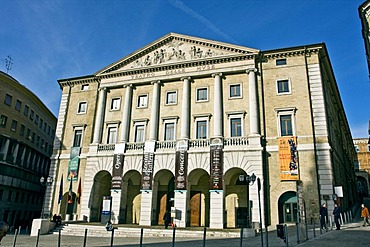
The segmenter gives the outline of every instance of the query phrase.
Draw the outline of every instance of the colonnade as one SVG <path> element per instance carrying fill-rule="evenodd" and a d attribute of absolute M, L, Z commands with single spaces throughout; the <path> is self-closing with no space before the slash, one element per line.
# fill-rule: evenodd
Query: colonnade
<path fill-rule="evenodd" d="M 250 118 L 250 136 L 250 145 L 260 145 L 260 139 L 258 117 L 257 87 L 256 74 L 256 68 L 246 70 L 249 80 L 249 108 L 248 110 Z M 214 79 L 213 110 L 213 138 L 224 138 L 223 128 L 224 118 L 223 104 L 224 106 L 223 93 L 223 73 L 216 73 L 211 75 Z M 145 142 L 145 146 L 158 141 L 159 118 L 160 110 L 161 81 L 153 81 L 151 84 L 153 85 L 151 106 L 151 114 L 149 130 L 149 139 Z M 192 78 L 190 77 L 180 78 L 183 82 L 181 113 L 181 131 L 179 140 L 190 140 L 190 113 L 191 109 L 190 104 L 190 93 Z M 224 193 L 221 189 L 216 191 L 210 191 L 210 228 L 224 228 Z M 123 106 L 122 117 L 121 135 L 118 143 L 125 145 L 129 140 L 129 132 L 131 120 L 131 113 L 134 84 L 125 84 L 126 92 Z M 99 92 L 98 107 L 96 112 L 95 125 L 93 136 L 93 142 L 95 145 L 101 143 L 101 139 L 103 128 L 104 116 L 107 94 L 107 88 L 100 88 Z M 142 191 L 140 225 L 151 225 L 153 208 L 152 202 L 153 198 L 153 190 Z M 175 208 L 182 212 L 181 219 L 178 223 L 178 227 L 185 227 L 186 223 L 188 208 L 187 197 L 188 190 L 175 190 L 174 201 Z M 121 191 L 115 190 L 111 192 L 112 198 L 112 210 L 115 216 L 119 215 L 120 211 L 121 195 Z M 257 174 L 262 175 L 262 168 L 257 168 Z M 118 217 L 115 217 L 113 223 L 118 223 Z"/>

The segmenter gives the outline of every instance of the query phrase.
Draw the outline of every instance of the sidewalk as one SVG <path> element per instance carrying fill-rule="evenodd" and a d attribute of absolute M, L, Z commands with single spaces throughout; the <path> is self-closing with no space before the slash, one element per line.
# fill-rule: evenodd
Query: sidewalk
<path fill-rule="evenodd" d="M 322 246 L 328 247 L 349 246 L 355 244 L 358 246 L 370 246 L 370 227 L 362 227 L 360 222 L 355 223 L 350 223 L 342 226 L 342 230 L 338 231 L 334 230 L 324 231 L 321 235 L 318 226 L 316 229 L 316 238 L 312 237 L 314 233 L 312 227 L 308 232 L 308 240 L 304 239 L 297 243 L 297 237 L 295 233 L 296 229 L 295 226 L 290 226 L 288 230 L 288 243 L 290 247 L 297 246 L 311 247 Z M 206 239 L 205 246 L 220 247 L 241 247 L 240 238 L 230 238 L 228 239 Z M 166 237 L 147 237 L 143 239 L 143 246 L 160 247 L 172 247 L 172 238 Z M 66 247 L 83 246 L 84 237 L 61 235 L 61 246 Z M 114 238 L 113 246 L 120 247 L 135 247 L 139 246 L 140 238 L 134 237 L 124 238 Z M 203 239 L 201 235 L 199 238 L 183 239 L 185 238 L 176 238 L 174 246 L 178 247 L 199 246 L 203 246 Z M 94 237 L 92 236 L 87 238 L 86 246 L 97 247 L 111 246 L 111 238 L 107 237 Z M 47 247 L 58 246 L 58 235 L 49 234 L 40 236 L 38 247 Z M 28 235 L 18 235 L 16 241 L 16 247 L 25 247 L 36 246 L 37 237 L 31 237 Z M 287 245 L 283 240 L 277 237 L 276 230 L 271 228 L 268 235 L 268 246 L 273 247 L 283 247 Z M 243 238 L 242 247 L 253 246 L 261 246 L 261 235 L 255 237 Z M 7 235 L 2 242 L 2 246 L 13 247 L 14 235 Z M 263 238 L 264 246 L 267 246 L 266 234 L 263 234 Z"/>

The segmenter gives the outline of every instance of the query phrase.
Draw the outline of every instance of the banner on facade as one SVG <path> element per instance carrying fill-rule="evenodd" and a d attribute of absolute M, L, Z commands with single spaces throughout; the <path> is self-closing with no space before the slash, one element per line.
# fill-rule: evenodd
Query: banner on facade
<path fill-rule="evenodd" d="M 296 144 L 296 137 L 294 136 L 292 137 L 282 137 L 278 138 L 278 142 L 280 171 L 280 179 L 283 180 L 299 180 L 298 159 L 298 154 Z"/>
<path fill-rule="evenodd" d="M 222 190 L 223 188 L 222 179 L 223 181 L 223 144 L 222 139 L 219 138 L 211 140 L 210 151 L 210 190 Z"/>
<path fill-rule="evenodd" d="M 68 175 L 67 180 L 70 181 L 77 181 L 78 177 L 79 163 L 79 157 L 81 148 L 79 147 L 71 147 L 70 156 L 70 160 L 68 166 Z"/>
<path fill-rule="evenodd" d="M 152 190 L 152 179 L 153 175 L 154 159 L 154 153 L 150 152 L 144 152 L 143 158 L 142 169 L 142 190 Z"/>
<path fill-rule="evenodd" d="M 121 189 L 122 179 L 123 165 L 124 159 L 124 155 L 122 154 L 114 154 L 113 162 L 112 175 L 112 189 Z"/>
<path fill-rule="evenodd" d="M 103 196 L 102 209 L 102 210 L 101 214 L 104 215 L 110 215 L 111 213 L 111 205 L 112 197 L 110 196 Z"/>
<path fill-rule="evenodd" d="M 175 170 L 175 190 L 186 190 L 187 169 L 188 161 L 188 155 L 186 150 L 182 150 L 180 151 L 176 151 Z"/>

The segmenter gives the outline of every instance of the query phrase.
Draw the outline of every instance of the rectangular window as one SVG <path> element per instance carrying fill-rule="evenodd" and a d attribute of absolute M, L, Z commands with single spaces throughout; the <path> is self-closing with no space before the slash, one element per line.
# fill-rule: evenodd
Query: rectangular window
<path fill-rule="evenodd" d="M 285 58 L 283 59 L 277 59 L 276 62 L 276 66 L 286 65 L 287 63 L 286 59 Z"/>
<path fill-rule="evenodd" d="M 78 106 L 78 113 L 86 113 L 87 109 L 87 102 L 80 102 Z"/>
<path fill-rule="evenodd" d="M 18 122 L 16 120 L 12 120 L 11 129 L 12 131 L 16 131 L 17 130 L 17 126 Z"/>
<path fill-rule="evenodd" d="M 27 132 L 26 139 L 29 139 L 30 141 L 31 137 L 31 129 L 29 128 L 28 127 Z"/>
<path fill-rule="evenodd" d="M 27 117 L 28 115 L 29 110 L 29 106 L 27 105 L 25 105 L 23 114 Z"/>
<path fill-rule="evenodd" d="M 89 85 L 87 84 L 85 84 L 81 86 L 81 90 L 84 91 L 88 90 L 89 89 Z"/>
<path fill-rule="evenodd" d="M 10 202 L 12 198 L 12 191 L 8 191 L 8 199 L 6 199 Z"/>
<path fill-rule="evenodd" d="M 121 99 L 119 98 L 113 98 L 111 104 L 111 110 L 119 110 L 120 108 Z"/>
<path fill-rule="evenodd" d="M 171 140 L 175 140 L 175 123 L 165 123 L 165 131 L 164 140 L 166 141 Z"/>
<path fill-rule="evenodd" d="M 292 120 L 292 116 L 290 115 L 280 115 L 280 120 L 281 136 L 289 136 L 293 135 Z"/>
<path fill-rule="evenodd" d="M 34 118 L 34 111 L 32 109 L 30 115 L 30 120 L 33 120 Z"/>
<path fill-rule="evenodd" d="M 231 129 L 231 137 L 241 137 L 242 135 L 242 129 L 241 118 L 232 118 L 230 119 Z"/>
<path fill-rule="evenodd" d="M 367 152 L 370 152 L 370 145 L 367 145 Z"/>
<path fill-rule="evenodd" d="M 206 88 L 198 88 L 197 91 L 196 100 L 199 101 L 207 101 L 208 99 L 208 89 Z"/>
<path fill-rule="evenodd" d="M 230 98 L 234 98 L 241 97 L 241 85 L 239 84 L 235 84 L 237 85 L 230 85 Z"/>
<path fill-rule="evenodd" d="M 32 139 L 31 140 L 33 144 L 35 141 L 35 137 L 36 135 L 34 131 L 32 134 Z"/>
<path fill-rule="evenodd" d="M 0 201 L 2 201 L 2 199 L 4 191 L 3 189 L 0 189 Z"/>
<path fill-rule="evenodd" d="M 39 116 L 37 113 L 35 119 L 35 124 L 38 125 L 39 123 Z"/>
<path fill-rule="evenodd" d="M 137 107 L 139 108 L 143 107 L 147 107 L 148 100 L 148 96 L 146 95 L 139 95 L 138 98 L 138 103 Z"/>
<path fill-rule="evenodd" d="M 285 79 L 287 80 L 278 80 L 277 83 L 277 88 L 278 94 L 289 93 L 290 93 L 290 85 L 289 80 Z"/>
<path fill-rule="evenodd" d="M 175 91 L 170 91 L 172 92 L 167 92 L 166 95 L 166 102 L 167 106 L 169 104 L 176 104 L 177 102 L 177 92 Z"/>
<path fill-rule="evenodd" d="M 196 139 L 207 139 L 207 121 L 205 120 L 200 120 L 202 121 L 197 121 L 196 124 Z"/>
<path fill-rule="evenodd" d="M 23 136 L 24 136 L 25 132 L 25 125 L 21 124 L 20 131 L 20 135 Z"/>
<path fill-rule="evenodd" d="M 110 144 L 115 144 L 117 141 L 117 127 L 109 127 L 108 130 L 108 138 L 107 143 Z"/>
<path fill-rule="evenodd" d="M 45 122 L 44 121 L 43 130 L 45 133 L 47 128 L 47 123 Z"/>
<path fill-rule="evenodd" d="M 37 136 L 36 141 L 36 146 L 38 147 L 40 143 L 40 136 Z"/>
<path fill-rule="evenodd" d="M 7 120 L 7 116 L 3 115 L 1 115 L 0 120 L 0 126 L 2 127 L 6 127 Z"/>
<path fill-rule="evenodd" d="M 22 103 L 21 101 L 17 99 L 16 103 L 15 108 L 18 112 L 19 110 L 20 112 Z"/>
<path fill-rule="evenodd" d="M 41 117 L 40 120 L 39 128 L 42 129 L 43 123 L 43 119 Z"/>
<path fill-rule="evenodd" d="M 79 147 L 81 146 L 82 138 L 82 129 L 75 129 L 74 134 L 73 147 Z"/>
<path fill-rule="evenodd" d="M 12 96 L 8 94 L 6 94 L 4 102 L 6 105 L 11 106 L 12 100 Z"/>
<path fill-rule="evenodd" d="M 145 126 L 143 125 L 136 125 L 135 128 L 135 142 L 144 142 L 145 140 L 145 136 L 143 135 L 145 135 L 144 131 L 145 133 Z"/>

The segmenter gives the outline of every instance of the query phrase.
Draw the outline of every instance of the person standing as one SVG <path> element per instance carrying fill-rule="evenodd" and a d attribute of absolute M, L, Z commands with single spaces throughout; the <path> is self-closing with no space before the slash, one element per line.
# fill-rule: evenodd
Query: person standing
<path fill-rule="evenodd" d="M 163 218 L 165 224 L 165 228 L 167 229 L 171 220 L 171 216 L 168 210 L 167 210 L 164 215 Z"/>
<path fill-rule="evenodd" d="M 337 206 L 339 205 L 335 203 L 333 212 L 335 224 L 336 224 L 336 230 L 340 230 L 340 225 L 339 221 L 341 210 L 339 206 Z"/>
<path fill-rule="evenodd" d="M 370 226 L 369 219 L 368 221 L 369 215 L 369 211 L 367 207 L 363 204 L 360 206 L 362 207 L 361 216 L 362 217 L 364 218 L 363 227 L 365 227 L 366 223 L 369 227 Z"/>
<path fill-rule="evenodd" d="M 9 230 L 9 226 L 6 222 L 2 221 L 0 221 L 0 244 L 1 246 L 1 242 L 3 238 L 7 233 Z"/>
<path fill-rule="evenodd" d="M 323 203 L 320 209 L 320 222 L 321 226 L 320 224 L 321 229 L 326 230 L 327 230 L 326 223 L 328 214 L 327 210 L 326 203 Z"/>

